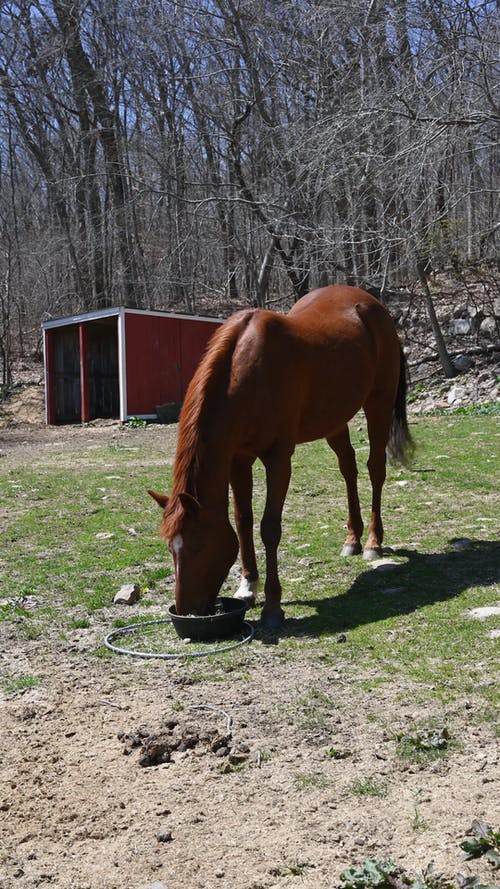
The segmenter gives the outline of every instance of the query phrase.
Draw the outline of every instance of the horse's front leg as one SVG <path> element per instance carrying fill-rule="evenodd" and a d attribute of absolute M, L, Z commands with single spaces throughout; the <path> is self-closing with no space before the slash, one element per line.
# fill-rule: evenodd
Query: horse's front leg
<path fill-rule="evenodd" d="M 288 447 L 285 451 L 281 449 L 270 454 L 263 460 L 266 470 L 267 492 L 265 508 L 261 524 L 261 536 L 265 549 L 266 561 L 265 602 L 261 617 L 262 626 L 267 629 L 279 629 L 284 623 L 284 613 L 281 607 L 281 586 L 278 573 L 278 562 L 277 553 L 281 535 L 282 526 L 281 521 L 283 508 L 291 476 L 291 456 L 292 452 Z"/>
<path fill-rule="evenodd" d="M 235 458 L 232 464 L 230 482 L 234 497 L 234 513 L 237 532 L 239 540 L 242 575 L 240 585 L 235 594 L 235 598 L 245 600 L 250 604 L 254 604 L 259 585 L 259 579 L 253 537 L 253 523 L 252 496 L 253 486 L 252 469 L 253 459 Z"/>

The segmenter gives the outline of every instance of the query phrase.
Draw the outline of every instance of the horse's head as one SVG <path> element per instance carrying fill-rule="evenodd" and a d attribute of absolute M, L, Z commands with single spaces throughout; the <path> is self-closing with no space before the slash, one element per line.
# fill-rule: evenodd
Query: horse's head
<path fill-rule="evenodd" d="M 183 492 L 170 499 L 151 490 L 149 492 L 163 510 L 162 536 L 166 537 L 173 559 L 175 571 L 175 602 L 177 615 L 193 614 L 202 615 L 210 613 L 222 585 L 238 553 L 238 541 L 225 509 L 205 508 L 191 495 Z"/>

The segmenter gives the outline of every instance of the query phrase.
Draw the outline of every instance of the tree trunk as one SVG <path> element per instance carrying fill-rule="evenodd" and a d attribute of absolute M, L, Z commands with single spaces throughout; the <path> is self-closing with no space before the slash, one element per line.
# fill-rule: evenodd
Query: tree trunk
<path fill-rule="evenodd" d="M 419 257 L 417 260 L 417 268 L 419 279 L 422 285 L 428 313 L 437 348 L 439 359 L 445 375 L 448 379 L 456 376 L 457 372 L 449 356 L 436 313 L 426 274 L 426 263 L 425 259 Z"/>
<path fill-rule="evenodd" d="M 100 127 L 99 133 L 104 155 L 113 198 L 118 243 L 123 271 L 124 303 L 128 306 L 133 307 L 142 304 L 139 292 L 139 278 L 133 239 L 128 222 L 126 206 L 127 190 L 124 161 L 116 128 L 114 114 L 108 103 L 105 90 L 83 47 L 81 40 L 78 14 L 73 3 L 66 0 L 54 0 L 54 7 L 61 31 L 65 39 L 65 51 L 76 92 L 83 95 L 88 94 Z"/>

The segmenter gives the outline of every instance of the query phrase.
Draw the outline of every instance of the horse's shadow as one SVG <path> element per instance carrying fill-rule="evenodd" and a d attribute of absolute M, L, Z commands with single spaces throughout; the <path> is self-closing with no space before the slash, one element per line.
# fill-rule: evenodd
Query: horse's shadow
<path fill-rule="evenodd" d="M 374 623 L 396 615 L 409 614 L 427 605 L 454 598 L 472 586 L 489 586 L 500 581 L 500 541 L 468 541 L 463 548 L 453 548 L 454 540 L 449 543 L 450 549 L 439 553 L 425 554 L 403 548 L 392 551 L 393 555 L 406 560 L 387 570 L 368 568 L 359 575 L 349 589 L 340 595 L 335 595 L 335 579 L 325 579 L 325 589 L 331 588 L 333 594 L 320 599 L 285 599 L 283 605 L 286 613 L 287 605 L 314 607 L 317 613 L 301 618 L 286 620 L 283 628 L 275 637 L 311 636 L 316 637 L 340 633 L 368 623 Z"/>

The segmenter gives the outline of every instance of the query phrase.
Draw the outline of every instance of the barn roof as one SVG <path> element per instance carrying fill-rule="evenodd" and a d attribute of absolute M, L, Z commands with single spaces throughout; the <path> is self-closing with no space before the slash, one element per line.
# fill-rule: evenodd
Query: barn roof
<path fill-rule="evenodd" d="M 103 319 L 109 317 L 115 317 L 125 313 L 132 314 L 152 316 L 157 315 L 157 316 L 197 321 L 221 322 L 221 317 L 201 315 L 186 313 L 171 312 L 167 310 L 144 310 L 118 306 L 74 315 L 45 321 L 41 325 L 43 330 L 49 329 L 72 324 Z"/>

